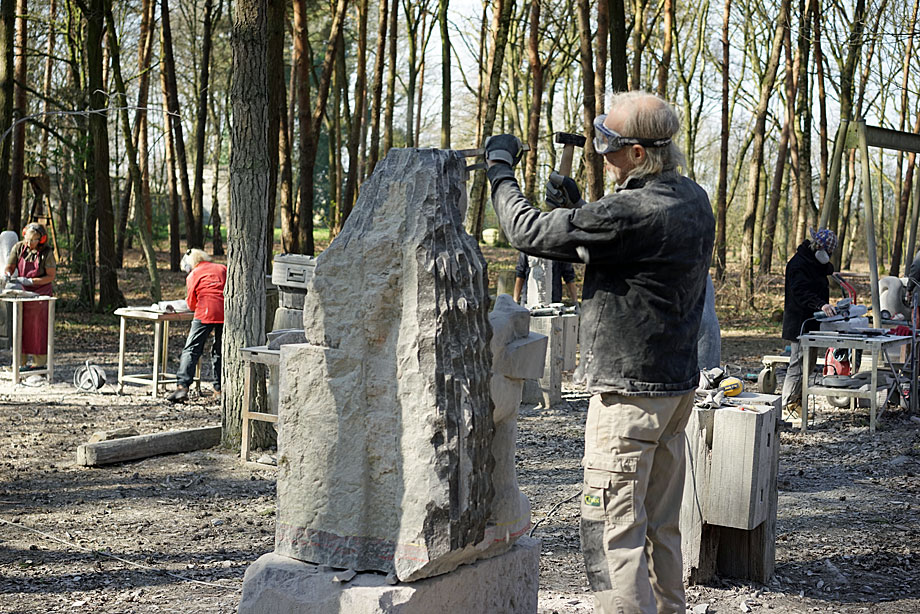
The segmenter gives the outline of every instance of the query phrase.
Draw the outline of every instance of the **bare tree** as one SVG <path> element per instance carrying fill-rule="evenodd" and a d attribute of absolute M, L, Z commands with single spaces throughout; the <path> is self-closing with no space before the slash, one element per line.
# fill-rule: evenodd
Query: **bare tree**
<path fill-rule="evenodd" d="M 747 190 L 748 194 L 743 226 L 742 253 L 742 294 L 749 305 L 753 306 L 754 296 L 753 278 L 754 270 L 754 238 L 757 208 L 760 198 L 761 178 L 766 132 L 766 117 L 782 50 L 784 32 L 788 25 L 790 0 L 782 0 L 777 21 L 779 25 L 773 38 L 771 54 L 765 68 L 760 90 L 760 99 L 754 114 L 754 149 L 751 156 L 749 169 Z"/>
<path fill-rule="evenodd" d="M 203 174 L 205 158 L 205 134 L 208 111 L 208 101 L 212 40 L 213 0 L 204 0 L 203 30 L 201 36 L 201 62 L 199 66 L 198 94 L 195 139 L 195 161 L 192 200 L 192 211 L 196 221 L 194 229 L 195 235 L 191 243 L 202 248 L 204 244 L 203 229 Z"/>
<path fill-rule="evenodd" d="M 19 121 L 24 118 L 27 112 L 27 47 L 28 40 L 27 35 L 28 5 L 27 0 L 16 0 L 15 42 L 16 54 L 14 60 L 14 79 L 15 77 L 13 117 Z M 11 175 L 9 228 L 20 229 L 23 218 L 22 204 L 25 176 L 25 121 L 20 121 L 15 126 L 12 133 Z"/>
<path fill-rule="evenodd" d="M 366 75 L 367 21 L 368 0 L 358 0 L 357 8 L 358 30 L 356 71 L 358 71 L 355 87 L 355 106 L 353 120 L 350 125 L 347 148 L 349 159 L 349 165 L 342 204 L 342 225 L 350 215 L 356 195 L 358 179 L 359 163 L 358 148 L 365 115 L 365 102 L 367 97 L 366 84 Z"/>
<path fill-rule="evenodd" d="M 721 127 L 719 173 L 717 189 L 717 196 L 716 219 L 717 223 L 715 243 L 716 256 L 715 261 L 715 275 L 718 280 L 725 279 L 727 250 L 726 243 L 728 163 L 729 151 L 728 141 L 730 128 L 729 103 L 729 57 L 730 53 L 729 30 L 731 10 L 731 0 L 724 0 L 722 31 L 721 92 Z"/>
<path fill-rule="evenodd" d="M 441 131 L 440 148 L 445 149 L 450 148 L 451 138 L 450 126 L 451 122 L 451 50 L 447 16 L 449 0 L 439 0 L 438 19 L 441 42 L 441 61 L 442 65 L 441 78 L 442 84 Z"/>
<path fill-rule="evenodd" d="M 576 12 L 580 43 L 580 50 L 583 96 L 583 127 L 585 135 L 591 135 L 593 131 L 593 121 L 596 115 L 595 70 L 594 72 L 589 7 L 589 0 L 578 0 L 576 4 Z M 586 177 L 585 182 L 587 189 L 588 198 L 592 201 L 600 199 L 604 194 L 603 158 L 594 151 L 593 139 L 587 138 L 584 149 Z"/>
<path fill-rule="evenodd" d="M 105 20 L 108 31 L 106 36 L 109 48 L 113 74 L 117 96 L 115 100 L 126 146 L 130 180 L 135 201 L 135 225 L 139 228 L 140 239 L 146 262 L 150 283 L 149 287 L 151 300 L 156 301 L 162 300 L 155 252 L 150 231 L 143 219 L 143 197 L 141 185 L 141 172 L 138 164 L 135 137 L 130 126 L 125 83 L 123 79 L 120 62 L 120 51 L 111 4 L 113 0 L 105 0 Z M 128 214 L 126 209 L 123 214 Z"/>
<path fill-rule="evenodd" d="M 176 168 L 178 172 L 177 179 L 186 220 L 186 243 L 189 248 L 200 248 L 204 245 L 197 239 L 202 235 L 199 231 L 200 219 L 196 218 L 189 186 L 188 168 L 181 116 L 170 20 L 169 0 L 160 0 L 161 8 L 161 30 L 162 66 L 165 77 L 166 93 L 168 106 L 169 128 L 172 133 Z"/>
<path fill-rule="evenodd" d="M 99 271 L 99 308 L 108 311 L 125 305 L 125 300 L 118 287 L 115 257 L 114 226 L 109 169 L 108 135 L 103 77 L 102 36 L 105 17 L 104 0 L 91 0 L 85 11 L 87 21 L 86 56 L 90 105 L 94 111 L 89 118 L 90 132 L 93 154 L 92 192 L 98 225 Z"/>
<path fill-rule="evenodd" d="M 13 102 L 14 78 L 13 61 L 15 8 L 13 0 L 0 0 L 0 135 L 5 135 L 0 144 L 0 223 L 9 229 L 10 197 L 10 168 L 11 138 L 7 135 L 13 124 Z"/>
<path fill-rule="evenodd" d="M 229 210 L 228 272 L 225 290 L 225 323 L 223 337 L 223 353 L 222 438 L 225 445 L 238 448 L 241 437 L 243 389 L 245 364 L 240 354 L 240 348 L 264 343 L 265 327 L 265 269 L 267 258 L 266 235 L 270 176 L 270 140 L 277 140 L 277 133 L 270 135 L 269 126 L 270 99 L 268 77 L 268 0 L 236 0 L 233 4 L 233 27 L 232 31 L 233 69 L 232 99 L 233 111 L 230 175 L 231 206 Z"/>
<path fill-rule="evenodd" d="M 482 141 L 491 136 L 495 120 L 499 93 L 501 86 L 500 80 L 504 61 L 505 48 L 507 42 L 514 2 L 513 0 L 497 0 L 493 9 L 497 18 L 496 26 L 494 30 L 493 47 L 490 59 L 489 68 L 488 90 L 483 120 Z M 484 209 L 486 177 L 484 172 L 477 172 L 473 180 L 469 205 L 465 224 L 467 232 L 478 239 L 482 236 L 483 213 Z"/>
<path fill-rule="evenodd" d="M 367 174 L 371 175 L 379 159 L 380 149 L 380 135 L 381 105 L 383 85 L 383 74 L 385 61 L 387 22 L 389 4 L 388 0 L 380 0 L 378 7 L 378 20 L 376 53 L 372 91 L 371 133 L 369 149 L 369 158 L 367 164 Z"/>
<path fill-rule="evenodd" d="M 310 106 L 309 91 L 302 82 L 301 87 L 306 96 L 299 100 L 301 118 L 306 119 L 300 125 L 300 172 L 300 208 L 298 214 L 301 250 L 312 255 L 314 248 L 313 235 L 313 188 L 314 182 L 313 173 L 317 151 L 317 142 L 323 116 L 325 112 L 337 44 L 343 25 L 348 0 L 337 0 L 336 7 L 330 28 L 329 40 L 322 65 L 322 73 L 319 81 L 317 96 L 311 118 L 307 114 Z M 297 6 L 306 0 L 295 0 L 295 32 L 297 28 L 296 22 Z M 301 77 L 305 83 L 308 79 L 309 72 L 302 72 Z M 301 36 L 306 36 L 306 29 L 303 27 Z"/>

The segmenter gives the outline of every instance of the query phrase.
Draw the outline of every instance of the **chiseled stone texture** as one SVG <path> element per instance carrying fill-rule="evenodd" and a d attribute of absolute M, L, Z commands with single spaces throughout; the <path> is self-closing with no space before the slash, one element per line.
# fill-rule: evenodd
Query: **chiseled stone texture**
<path fill-rule="evenodd" d="M 492 500 L 493 424 L 490 385 L 491 358 L 486 266 L 475 240 L 463 231 L 465 160 L 453 151 L 393 149 L 362 188 L 361 195 L 342 232 L 318 258 L 305 300 L 303 318 L 307 344 L 281 346 L 278 506 L 276 553 L 297 559 L 337 567 L 393 573 L 401 580 L 408 581 L 446 572 L 469 559 L 456 554 L 483 540 Z"/>
<path fill-rule="evenodd" d="M 246 570 L 242 599 L 239 608 L 239 614 L 419 614 L 467 612 L 474 613 L 532 614 L 537 612 L 539 573 L 539 541 L 524 536 L 508 551 L 498 556 L 463 566 L 451 573 L 406 584 L 389 585 L 384 575 L 376 573 L 360 573 L 347 583 L 335 582 L 336 571 L 274 554 L 265 554 Z"/>

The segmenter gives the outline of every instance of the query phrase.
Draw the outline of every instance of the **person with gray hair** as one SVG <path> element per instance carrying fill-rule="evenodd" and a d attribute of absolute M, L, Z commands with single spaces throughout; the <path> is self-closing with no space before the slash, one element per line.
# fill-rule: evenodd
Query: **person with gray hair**
<path fill-rule="evenodd" d="M 189 308 L 194 310 L 195 316 L 191 323 L 189 334 L 180 359 L 180 365 L 177 371 L 177 389 L 167 396 L 167 400 L 174 403 L 183 402 L 188 399 L 188 392 L 195 375 L 196 368 L 204 350 L 205 343 L 213 330 L 214 336 L 211 352 L 214 391 L 219 395 L 221 390 L 222 345 L 222 333 L 224 318 L 224 288 L 226 283 L 227 267 L 211 261 L 211 257 L 201 249 L 188 249 L 179 265 L 188 275 L 186 279 L 187 295 L 186 301 Z"/>
<path fill-rule="evenodd" d="M 579 207 L 580 191 L 569 177 L 562 188 L 571 204 L 545 213 L 532 206 L 522 194 L 513 169 L 523 153 L 520 141 L 512 135 L 497 135 L 485 143 L 493 206 L 512 246 L 530 255 L 585 264 L 580 332 L 581 354 L 590 399 L 585 430 L 584 477 L 581 505 L 581 540 L 586 569 L 598 613 L 676 613 L 685 611 L 679 519 L 685 471 L 684 434 L 699 377 L 697 345 L 716 226 L 708 196 L 701 187 L 678 172 L 685 159 L 673 139 L 680 127 L 679 117 L 668 102 L 644 91 L 614 95 L 609 113 L 594 121 L 594 150 L 601 154 L 618 186 L 615 192 Z"/>

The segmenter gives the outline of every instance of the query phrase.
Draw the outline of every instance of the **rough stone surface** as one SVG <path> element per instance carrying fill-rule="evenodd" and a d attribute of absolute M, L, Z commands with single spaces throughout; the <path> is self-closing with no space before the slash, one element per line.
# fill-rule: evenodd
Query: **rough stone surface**
<path fill-rule="evenodd" d="M 563 316 L 554 315 L 552 316 L 535 316 L 531 318 L 530 328 L 535 332 L 548 338 L 548 343 L 543 371 L 535 382 L 528 378 L 525 384 L 523 399 L 524 403 L 536 403 L 548 408 L 561 402 L 561 389 L 563 365 Z"/>
<path fill-rule="evenodd" d="M 301 560 L 358 570 L 378 570 L 408 581 L 450 571 L 466 559 L 457 555 L 483 540 L 491 508 L 493 423 L 489 381 L 491 360 L 486 266 L 477 244 L 463 229 L 465 160 L 453 151 L 393 149 L 362 188 L 361 195 L 342 232 L 318 258 L 302 312 L 307 344 L 281 346 L 279 467 L 276 553 Z"/>
<path fill-rule="evenodd" d="M 517 435 L 517 413 L 520 406 L 524 379 L 536 366 L 542 364 L 547 341 L 545 336 L 530 332 L 527 324 L 530 317 L 528 310 L 516 304 L 508 294 L 499 295 L 489 318 L 493 332 L 491 344 L 492 355 L 506 359 L 493 362 L 491 387 L 494 410 L 493 416 L 495 431 L 492 443 L 492 451 L 495 462 L 492 478 L 494 497 L 485 537 L 479 548 L 485 550 L 483 556 L 489 556 L 507 547 L 531 527 L 531 508 L 529 500 L 519 491 L 515 462 Z"/>
<path fill-rule="evenodd" d="M 422 614 L 463 612 L 476 613 L 529 614 L 537 612 L 539 573 L 539 542 L 523 536 L 510 550 L 501 555 L 462 566 L 451 573 L 415 582 L 389 585 L 385 575 L 376 573 L 360 573 L 346 584 L 333 581 L 337 571 L 298 561 L 275 554 L 265 554 L 246 570 L 242 600 L 239 607 L 240 614 Z"/>

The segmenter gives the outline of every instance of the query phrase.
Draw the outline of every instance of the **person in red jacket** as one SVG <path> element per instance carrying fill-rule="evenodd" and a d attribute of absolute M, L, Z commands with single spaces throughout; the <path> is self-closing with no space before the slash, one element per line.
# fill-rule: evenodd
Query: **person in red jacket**
<path fill-rule="evenodd" d="M 166 398 L 172 402 L 185 402 L 188 398 L 188 390 L 194 379 L 195 371 L 210 333 L 214 331 L 214 341 L 212 345 L 211 358 L 213 369 L 213 388 L 219 396 L 221 388 L 221 350 L 224 315 L 224 290 L 227 274 L 226 266 L 213 262 L 207 253 L 199 249 L 190 249 L 182 259 L 182 269 L 189 273 L 186 279 L 188 307 L 195 312 L 185 346 L 181 355 L 180 364 L 177 374 L 177 389 Z"/>

